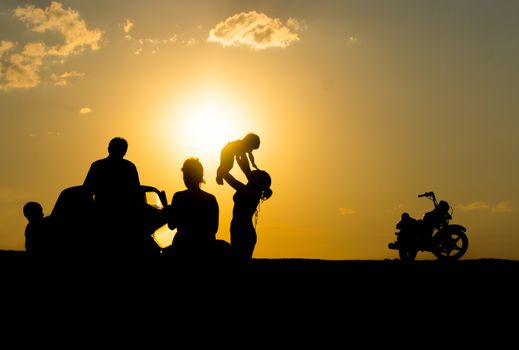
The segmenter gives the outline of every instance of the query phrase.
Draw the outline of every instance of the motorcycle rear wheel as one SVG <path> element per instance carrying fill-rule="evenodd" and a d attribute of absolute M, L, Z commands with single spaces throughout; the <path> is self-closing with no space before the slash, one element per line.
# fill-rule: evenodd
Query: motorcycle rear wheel
<path fill-rule="evenodd" d="M 435 239 L 435 243 L 432 251 L 435 256 L 440 260 L 457 260 L 461 258 L 466 252 L 468 248 L 468 238 L 465 232 L 459 230 L 457 231 L 451 231 L 443 234 Z"/>
<path fill-rule="evenodd" d="M 417 255 L 417 250 L 415 249 L 400 247 L 399 250 L 399 254 L 400 260 L 405 261 L 414 261 Z"/>

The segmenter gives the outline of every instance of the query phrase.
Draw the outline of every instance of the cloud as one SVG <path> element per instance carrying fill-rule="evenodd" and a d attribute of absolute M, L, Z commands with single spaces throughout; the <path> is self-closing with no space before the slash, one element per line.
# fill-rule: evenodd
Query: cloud
<path fill-rule="evenodd" d="M 39 84 L 40 80 L 38 72 L 43 62 L 41 58 L 28 56 L 23 54 L 11 54 L 9 59 L 5 73 L 5 79 L 6 83 L 0 84 L 0 88 L 4 89 L 13 88 L 31 88 L 36 86 Z"/>
<path fill-rule="evenodd" d="M 23 49 L 22 55 L 29 57 L 44 57 L 46 53 L 46 48 L 44 43 L 38 42 L 40 43 L 29 43 L 24 46 L 24 51 Z"/>
<path fill-rule="evenodd" d="M 13 42 L 4 40 L 1 40 L 0 43 L 0 59 L 2 58 L 3 54 L 9 50 L 14 46 Z M 4 65 L 1 60 L 0 63 L 0 77 L 1 79 L 4 74 Z M 2 84 L 0 82 L 0 89 L 2 88 Z"/>
<path fill-rule="evenodd" d="M 513 210 L 512 206 L 511 205 L 508 201 L 503 201 L 496 204 L 497 205 L 492 208 L 492 211 L 497 213 L 512 212 Z"/>
<path fill-rule="evenodd" d="M 300 39 L 297 33 L 300 27 L 299 22 L 293 18 L 288 19 L 285 26 L 280 19 L 268 17 L 266 14 L 254 11 L 249 12 L 243 12 L 227 18 L 222 22 L 218 23 L 215 28 L 211 29 L 207 41 L 221 44 L 225 47 L 230 46 L 247 46 L 256 49 L 264 49 L 274 47 L 285 48 Z"/>
<path fill-rule="evenodd" d="M 87 114 L 92 112 L 91 108 L 87 107 L 82 107 L 84 108 L 80 108 L 79 113 L 82 114 Z"/>
<path fill-rule="evenodd" d="M 489 211 L 497 213 L 512 212 L 513 210 L 509 202 L 507 201 L 503 201 L 498 203 L 494 206 L 490 206 L 490 205 L 482 201 L 476 201 L 466 205 L 460 205 L 457 207 L 466 212 L 477 211 Z"/>
<path fill-rule="evenodd" d="M 60 57 L 62 63 L 67 56 L 80 53 L 88 48 L 95 50 L 99 49 L 103 33 L 99 30 L 89 30 L 85 22 L 80 16 L 78 12 L 71 9 L 64 9 L 62 3 L 53 2 L 46 8 L 37 8 L 32 5 L 17 7 L 14 11 L 14 17 L 23 22 L 33 31 L 38 33 L 53 32 L 60 33 L 64 38 L 64 44 L 48 46 L 45 42 L 30 42 L 25 44 L 22 49 L 8 55 L 5 53 L 14 47 L 13 42 L 4 40 L 0 41 L 0 89 L 21 88 L 31 88 L 37 86 L 41 81 L 39 73 L 41 68 L 48 62 L 47 57 Z M 68 85 L 65 79 L 71 76 L 65 76 L 60 80 L 56 74 L 51 74 L 51 79 L 58 85 Z"/>
<path fill-rule="evenodd" d="M 49 48 L 47 54 L 49 55 L 66 56 L 83 50 L 85 46 L 95 50 L 99 49 L 102 36 L 102 31 L 96 29 L 92 30 L 87 29 L 86 23 L 80 16 L 78 12 L 71 9 L 64 9 L 62 4 L 57 2 L 52 2 L 46 9 L 37 8 L 32 5 L 28 5 L 24 7 L 17 7 L 14 12 L 15 17 L 27 24 L 29 28 L 35 32 L 42 33 L 48 31 L 53 32 L 57 32 L 63 35 L 65 39 L 65 45 L 56 45 Z"/>
<path fill-rule="evenodd" d="M 484 202 L 480 201 L 476 201 L 466 205 L 459 205 L 458 207 L 462 210 L 467 212 L 477 210 L 489 210 L 490 208 L 490 206 Z"/>
<path fill-rule="evenodd" d="M 14 46 L 14 43 L 10 41 L 2 40 L 0 42 L 0 57 L 2 57 L 3 53 L 7 52 L 9 50 Z"/>
<path fill-rule="evenodd" d="M 191 46 L 197 43 L 195 38 L 191 38 L 179 40 L 179 36 L 176 34 L 163 38 L 141 38 L 130 35 L 130 31 L 132 31 L 135 25 L 131 19 L 127 18 L 120 25 L 125 33 L 124 37 L 127 41 L 137 47 L 132 50 L 135 55 L 139 55 L 145 51 L 145 50 L 151 52 L 152 54 L 156 54 L 162 46 L 167 45 L 174 43 L 179 42 L 188 46 Z"/>
<path fill-rule="evenodd" d="M 350 35 L 348 38 L 348 43 L 352 45 L 355 44 L 357 44 L 359 41 L 358 37 L 353 35 Z"/>
<path fill-rule="evenodd" d="M 356 212 L 355 210 L 348 208 L 341 207 L 339 208 L 338 209 L 340 214 L 344 216 L 351 215 L 355 214 Z"/>
<path fill-rule="evenodd" d="M 128 34 L 131 30 L 133 28 L 134 24 L 129 18 L 126 18 L 124 21 L 123 25 L 122 23 L 124 33 L 126 33 Z"/>
<path fill-rule="evenodd" d="M 57 131 L 47 131 L 46 134 L 48 137 L 59 137 L 61 136 L 61 132 Z"/>
<path fill-rule="evenodd" d="M 179 43 L 188 46 L 195 46 L 198 42 L 195 38 L 187 37 L 183 34 L 181 37 L 176 34 L 174 34 L 168 38 L 134 38 L 129 35 L 126 36 L 126 39 L 130 40 L 134 45 L 139 46 L 133 51 L 135 56 L 145 52 L 151 52 L 152 54 L 156 54 L 160 48 L 170 44 Z"/>
<path fill-rule="evenodd" d="M 51 74 L 51 80 L 54 81 L 54 85 L 59 86 L 67 86 L 71 85 L 70 81 L 68 80 L 71 78 L 77 77 L 81 77 L 85 75 L 86 74 L 74 71 L 68 71 L 59 75 L 55 74 Z"/>

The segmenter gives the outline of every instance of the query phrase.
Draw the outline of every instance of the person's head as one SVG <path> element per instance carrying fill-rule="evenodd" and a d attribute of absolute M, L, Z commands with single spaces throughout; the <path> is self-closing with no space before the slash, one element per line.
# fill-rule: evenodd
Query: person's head
<path fill-rule="evenodd" d="M 271 184 L 271 178 L 269 174 L 265 171 L 261 170 L 252 170 L 250 178 L 248 185 L 253 186 L 259 191 L 261 191 L 261 198 L 266 199 L 270 198 L 273 192 L 270 188 Z"/>
<path fill-rule="evenodd" d="M 408 212 L 404 212 L 403 214 L 402 212 L 401 219 L 403 221 L 410 220 L 411 218 L 409 213 Z"/>
<path fill-rule="evenodd" d="M 24 216 L 28 219 L 29 222 L 40 219 L 44 217 L 43 210 L 42 206 L 37 202 L 28 202 L 24 205 L 23 210 L 23 212 Z"/>
<path fill-rule="evenodd" d="M 251 150 L 256 149 L 258 149 L 260 145 L 260 140 L 259 136 L 253 133 L 248 133 L 243 139 L 244 144 L 245 144 L 247 149 Z"/>
<path fill-rule="evenodd" d="M 200 188 L 201 183 L 205 183 L 205 180 L 203 178 L 203 167 L 201 163 L 198 158 L 190 157 L 184 161 L 182 169 L 184 182 L 187 188 L 191 189 L 194 188 Z"/>
<path fill-rule="evenodd" d="M 108 152 L 110 156 L 117 158 L 122 158 L 124 157 L 126 153 L 128 148 L 128 144 L 126 140 L 124 138 L 118 137 L 114 137 L 116 138 L 111 139 L 108 146 Z"/>

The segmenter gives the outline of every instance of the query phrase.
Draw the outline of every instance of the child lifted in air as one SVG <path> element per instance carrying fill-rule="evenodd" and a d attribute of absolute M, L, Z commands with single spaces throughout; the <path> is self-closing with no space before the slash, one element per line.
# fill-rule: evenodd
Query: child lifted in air
<path fill-rule="evenodd" d="M 259 148 L 260 144 L 260 140 L 259 136 L 253 133 L 249 133 L 242 139 L 229 142 L 224 146 L 221 152 L 220 165 L 217 170 L 217 174 L 216 181 L 219 185 L 223 185 L 223 179 L 224 175 L 228 173 L 233 167 L 235 157 L 240 155 L 244 155 L 248 156 L 249 161 L 254 168 L 257 169 L 252 151 Z"/>

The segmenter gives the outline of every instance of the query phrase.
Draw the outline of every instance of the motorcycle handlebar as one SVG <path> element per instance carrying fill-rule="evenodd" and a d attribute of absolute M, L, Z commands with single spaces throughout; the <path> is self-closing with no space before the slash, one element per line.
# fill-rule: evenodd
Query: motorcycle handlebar
<path fill-rule="evenodd" d="M 421 197 L 429 197 L 433 195 L 435 193 L 431 192 L 426 192 L 417 196 L 420 198 Z"/>

